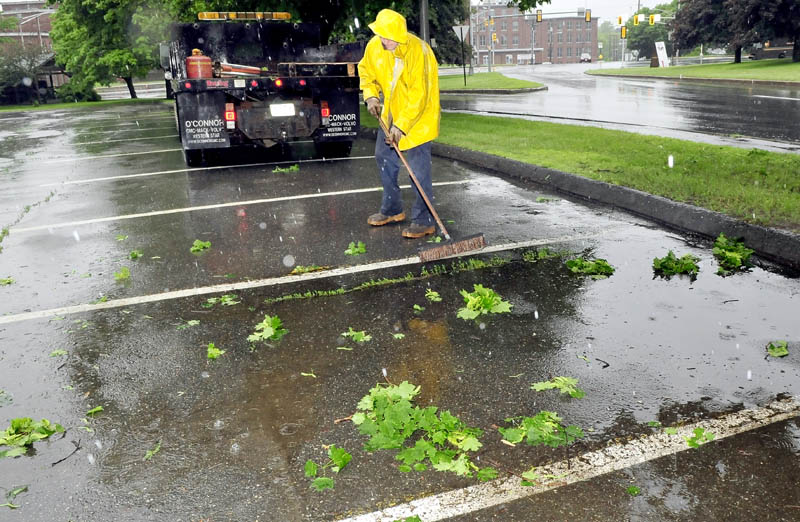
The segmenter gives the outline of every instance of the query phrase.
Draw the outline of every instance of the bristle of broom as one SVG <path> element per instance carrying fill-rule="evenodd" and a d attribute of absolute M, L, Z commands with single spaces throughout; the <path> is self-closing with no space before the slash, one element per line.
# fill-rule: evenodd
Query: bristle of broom
<path fill-rule="evenodd" d="M 481 249 L 486 246 L 484 235 L 481 233 L 458 240 L 440 244 L 424 249 L 419 252 L 419 257 L 422 262 L 426 262 L 435 261 L 444 258 L 458 255 L 462 253 Z"/>

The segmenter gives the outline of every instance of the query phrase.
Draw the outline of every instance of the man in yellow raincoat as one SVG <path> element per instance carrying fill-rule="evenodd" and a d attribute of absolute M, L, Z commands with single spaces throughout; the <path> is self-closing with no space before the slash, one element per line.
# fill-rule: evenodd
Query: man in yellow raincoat
<path fill-rule="evenodd" d="M 439 135 L 440 109 L 438 79 L 438 64 L 430 45 L 408 31 L 405 18 L 395 11 L 384 9 L 379 12 L 375 21 L 368 26 L 376 34 L 367 44 L 363 58 L 358 65 L 361 89 L 369 112 L 377 118 L 381 118 L 389 130 L 388 137 L 379 130 L 375 148 L 375 154 L 384 191 L 380 211 L 368 217 L 368 224 L 378 226 L 405 220 L 402 197 L 398 184 L 398 175 L 402 162 L 391 145 L 397 143 L 429 199 L 433 199 L 431 172 L 431 142 Z M 435 232 L 434 219 L 418 192 L 411 214 L 411 225 L 401 231 L 404 238 L 420 238 Z"/>

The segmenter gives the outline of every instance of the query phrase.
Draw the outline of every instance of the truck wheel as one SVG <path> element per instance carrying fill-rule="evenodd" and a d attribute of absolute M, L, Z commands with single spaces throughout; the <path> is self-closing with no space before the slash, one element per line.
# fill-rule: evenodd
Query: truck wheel
<path fill-rule="evenodd" d="M 346 157 L 350 155 L 353 142 L 346 141 L 348 142 L 331 142 L 315 143 L 316 153 L 316 157 L 324 159 L 329 159 Z"/>
<path fill-rule="evenodd" d="M 184 149 L 183 152 L 186 165 L 190 167 L 202 167 L 205 163 L 205 158 L 202 149 Z"/>

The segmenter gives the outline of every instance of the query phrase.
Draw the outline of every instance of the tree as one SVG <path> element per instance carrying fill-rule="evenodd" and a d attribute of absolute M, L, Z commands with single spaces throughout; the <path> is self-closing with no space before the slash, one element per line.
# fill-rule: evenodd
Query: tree
<path fill-rule="evenodd" d="M 47 57 L 48 52 L 39 46 L 29 44 L 25 46 L 17 39 L 3 36 L 0 40 L 0 99 L 8 100 L 12 103 L 26 102 L 33 99 L 40 103 L 41 98 L 38 86 L 37 78 Z M 12 32 L 18 28 L 18 20 L 15 16 L 14 17 L 0 18 L 0 31 Z"/>
<path fill-rule="evenodd" d="M 57 12 L 53 15 L 51 35 L 58 63 L 62 65 L 68 73 L 72 74 L 70 90 L 76 92 L 90 92 L 97 83 L 108 85 L 117 78 L 122 78 L 127 85 L 132 99 L 136 98 L 133 77 L 143 76 L 157 64 L 155 42 L 143 35 L 139 27 L 133 20 L 137 12 L 141 15 L 143 9 L 147 9 L 148 4 L 131 0 L 100 0 L 92 2 L 77 0 L 59 0 Z"/>
<path fill-rule="evenodd" d="M 545 4 L 550 4 L 551 0 L 510 0 L 507 5 L 511 6 L 516 5 L 522 13 L 531 9 L 534 9 Z"/>
<path fill-rule="evenodd" d="M 779 38 L 783 37 L 793 39 L 794 43 L 792 62 L 800 62 L 800 3 L 796 0 L 725 0 L 725 6 L 730 12 L 732 23 L 751 42 L 764 42 L 774 38 Z"/>
<path fill-rule="evenodd" d="M 649 25 L 648 19 L 650 14 L 656 14 L 674 11 L 674 7 L 670 4 L 661 4 L 652 9 L 643 6 L 638 14 L 644 15 L 644 21 L 639 23 L 639 25 L 634 25 L 632 16 L 627 22 L 628 32 L 627 36 L 628 40 L 627 46 L 630 51 L 638 51 L 638 56 L 648 58 L 655 55 L 655 42 L 662 41 L 666 44 L 667 53 L 673 55 L 673 47 L 669 37 L 669 33 L 668 26 L 664 24 Z"/>
<path fill-rule="evenodd" d="M 742 50 L 743 46 L 752 43 L 747 40 L 746 32 L 735 24 L 726 0 L 688 0 L 682 4 L 676 15 L 673 25 L 675 47 L 683 49 L 691 49 L 701 44 L 723 46 L 733 48 L 735 55 L 735 63 L 741 63 Z"/>

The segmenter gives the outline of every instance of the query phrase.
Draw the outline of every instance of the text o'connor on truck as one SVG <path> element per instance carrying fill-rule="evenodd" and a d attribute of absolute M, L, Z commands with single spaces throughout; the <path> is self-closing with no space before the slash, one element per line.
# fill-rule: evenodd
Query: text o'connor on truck
<path fill-rule="evenodd" d="M 185 159 L 188 166 L 199 166 L 205 162 L 205 150 L 239 147 L 268 147 L 296 142 L 313 142 L 319 157 L 347 156 L 358 133 L 360 124 L 358 63 L 361 59 L 366 42 L 320 46 L 320 30 L 316 24 L 289 22 L 290 14 L 277 12 L 205 12 L 198 15 L 199 22 L 173 24 L 170 29 L 170 41 L 160 45 L 161 64 L 167 81 L 168 91 L 175 100 L 175 113 Z"/>

